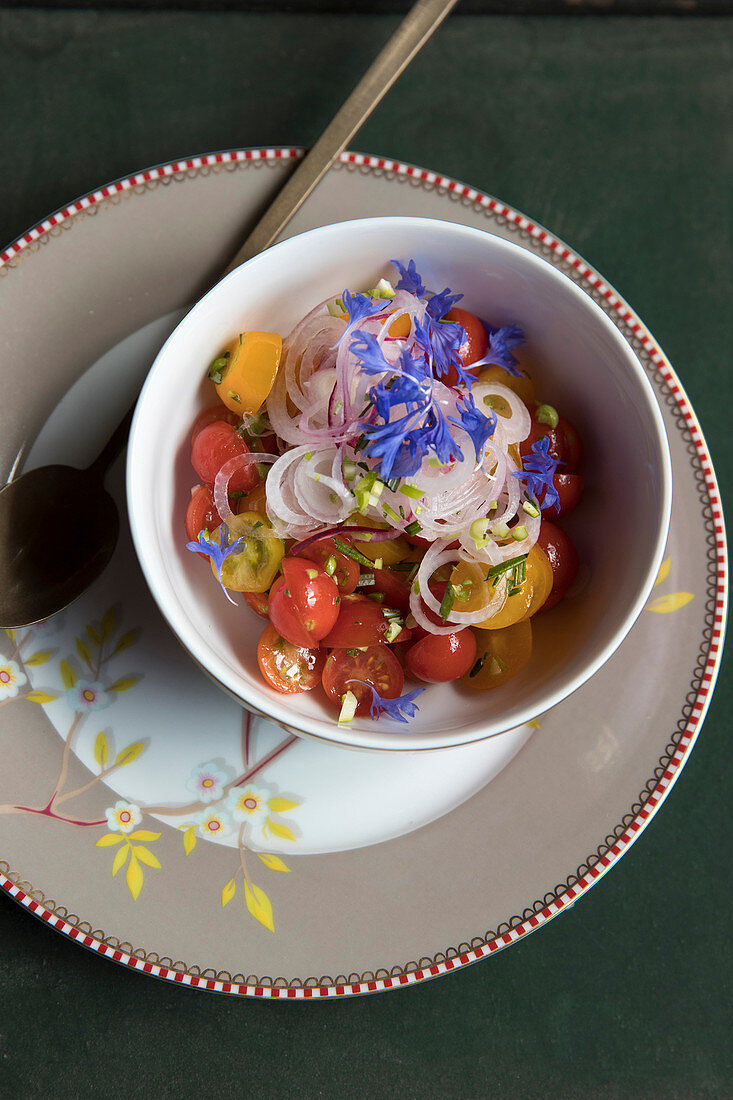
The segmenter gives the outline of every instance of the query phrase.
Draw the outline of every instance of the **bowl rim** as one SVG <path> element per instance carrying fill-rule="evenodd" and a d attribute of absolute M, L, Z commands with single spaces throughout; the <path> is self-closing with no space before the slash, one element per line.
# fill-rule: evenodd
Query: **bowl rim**
<path fill-rule="evenodd" d="M 240 704 L 297 735 L 355 750 L 427 751 L 467 744 L 499 735 L 538 717 L 578 690 L 606 663 L 623 641 L 638 618 L 651 591 L 662 562 L 671 517 L 672 476 L 670 452 L 662 414 L 643 366 L 617 327 L 588 292 L 549 262 L 518 244 L 472 226 L 437 219 L 414 216 L 389 215 L 347 220 L 313 228 L 284 239 L 225 274 L 190 308 L 161 347 L 147 375 L 138 398 L 129 436 L 126 470 L 127 506 L 134 548 L 149 589 L 166 622 L 188 654 L 214 682 Z M 406 727 L 402 730 L 386 730 L 374 722 L 374 732 L 328 720 L 307 718 L 296 713 L 281 701 L 292 697 L 267 695 L 265 686 L 252 698 L 253 689 L 231 674 L 197 631 L 189 629 L 188 619 L 159 590 L 155 575 L 159 555 L 150 553 L 150 540 L 143 538 L 136 502 L 145 499 L 137 490 L 148 467 L 137 460 L 146 397 L 170 345 L 179 340 L 198 320 L 212 297 L 220 294 L 223 286 L 241 278 L 242 270 L 255 271 L 273 256 L 314 237 L 326 239 L 350 231 L 373 229 L 377 226 L 381 229 L 430 226 L 431 231 L 473 240 L 488 239 L 492 247 L 515 257 L 559 284 L 593 316 L 625 360 L 640 389 L 654 429 L 654 442 L 659 466 L 661 498 L 653 554 L 643 578 L 620 623 L 593 660 L 586 662 L 574 675 L 543 694 L 531 705 L 514 708 L 510 724 L 489 717 L 486 722 L 470 724 L 447 734 L 419 734 Z"/>

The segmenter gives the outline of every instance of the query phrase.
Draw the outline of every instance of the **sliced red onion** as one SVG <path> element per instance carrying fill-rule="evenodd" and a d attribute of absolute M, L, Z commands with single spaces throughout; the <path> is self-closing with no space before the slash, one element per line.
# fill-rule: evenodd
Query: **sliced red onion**
<path fill-rule="evenodd" d="M 234 456 L 222 465 L 215 479 L 213 496 L 216 509 L 223 522 L 233 515 L 228 499 L 228 487 L 230 480 L 234 473 L 255 463 L 274 463 L 278 457 L 268 453 L 257 453 L 252 452 Z"/>

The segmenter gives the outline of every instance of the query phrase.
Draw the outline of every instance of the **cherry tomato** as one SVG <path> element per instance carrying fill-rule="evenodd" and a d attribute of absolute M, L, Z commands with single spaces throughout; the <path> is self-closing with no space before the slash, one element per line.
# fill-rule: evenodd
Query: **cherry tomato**
<path fill-rule="evenodd" d="M 579 565 L 577 552 L 569 536 L 559 527 L 543 517 L 537 544 L 545 551 L 553 572 L 553 583 L 551 591 L 542 608 L 544 612 L 553 607 L 561 600 L 576 577 Z"/>
<path fill-rule="evenodd" d="M 268 600 L 268 592 L 257 593 L 251 592 L 245 592 L 243 595 L 246 602 L 250 607 L 254 611 L 260 616 L 269 621 Z"/>
<path fill-rule="evenodd" d="M 506 386 L 518 395 L 528 408 L 532 408 L 535 402 L 535 389 L 531 378 L 525 373 L 514 375 L 497 364 L 491 364 L 481 369 L 478 375 L 479 382 L 497 382 Z"/>
<path fill-rule="evenodd" d="M 466 369 L 485 356 L 488 348 L 488 334 L 482 322 L 475 315 L 464 309 L 458 308 L 453 308 L 444 316 L 446 321 L 460 324 L 464 329 L 466 335 L 459 348 L 458 353 Z"/>
<path fill-rule="evenodd" d="M 236 427 L 241 423 L 241 414 L 237 414 L 226 408 L 223 404 L 219 403 L 202 411 L 195 420 L 192 430 L 191 437 L 191 446 L 199 433 L 203 428 L 214 422 L 222 421 Z"/>
<path fill-rule="evenodd" d="M 553 484 L 559 496 L 559 504 L 551 507 L 544 504 L 545 495 L 540 503 L 543 516 L 548 515 L 554 517 L 567 514 L 575 508 L 581 499 L 584 481 L 582 476 L 578 474 L 568 474 L 556 472 L 553 478 Z"/>
<path fill-rule="evenodd" d="M 385 636 L 389 630 L 390 622 L 385 616 L 381 604 L 357 594 L 342 597 L 340 610 L 334 626 L 322 640 L 322 644 L 328 648 L 341 648 L 371 646 L 385 641 Z"/>
<path fill-rule="evenodd" d="M 558 424 L 554 427 L 537 419 L 537 411 L 542 408 L 541 404 L 532 410 L 531 426 L 529 435 L 520 445 L 520 454 L 524 456 L 530 453 L 533 445 L 545 436 L 549 441 L 548 454 L 562 463 L 561 472 L 565 474 L 573 473 L 579 466 L 582 459 L 582 444 L 579 434 L 572 424 L 563 416 L 559 417 Z"/>
<path fill-rule="evenodd" d="M 272 623 L 280 634 L 295 645 L 309 647 L 320 641 L 331 631 L 339 615 L 339 597 L 337 584 L 311 560 L 298 557 L 285 557 L 282 562 L 283 576 L 276 581 L 269 593 L 269 612 Z"/>
<path fill-rule="evenodd" d="M 454 633 L 437 635 L 428 634 L 408 649 L 406 655 L 406 662 L 409 673 L 418 679 L 430 683 L 448 682 L 457 679 L 469 671 L 476 658 L 476 639 L 470 628 L 465 628 Z"/>
<path fill-rule="evenodd" d="M 200 532 L 205 529 L 212 531 L 220 526 L 221 520 L 215 506 L 210 489 L 203 485 L 198 485 L 192 491 L 185 515 L 185 528 L 189 540 L 196 541 Z"/>
<path fill-rule="evenodd" d="M 250 448 L 238 432 L 229 424 L 224 421 L 214 421 L 201 429 L 194 439 L 191 450 L 191 462 L 199 478 L 211 488 L 220 469 L 230 458 L 250 453 Z M 249 492 L 259 483 L 259 475 L 255 464 L 250 464 L 236 471 L 229 480 L 228 491 Z"/>
<path fill-rule="evenodd" d="M 521 671 L 530 660 L 532 649 L 532 630 L 529 620 L 525 620 L 499 630 L 476 630 L 476 637 L 478 658 L 463 679 L 463 683 L 470 688 L 476 690 L 492 689 L 500 686 Z"/>
<path fill-rule="evenodd" d="M 369 714 L 373 693 L 369 690 L 372 686 L 381 697 L 393 699 L 400 695 L 404 684 L 404 674 L 398 659 L 387 645 L 373 645 L 363 649 L 336 649 L 329 654 L 323 672 L 322 681 L 327 697 L 339 710 L 346 691 L 351 691 L 357 699 L 356 715 L 365 716 Z"/>
<path fill-rule="evenodd" d="M 223 585 L 232 591 L 264 593 L 271 585 L 284 553 L 284 543 L 272 533 L 269 523 L 256 513 L 245 512 L 230 516 L 226 524 L 228 536 L 231 543 L 240 538 L 245 539 L 239 549 L 228 556 L 223 562 L 221 576 Z M 211 535 L 214 541 L 221 543 L 221 533 L 217 530 Z M 212 571 L 216 576 L 216 570 L 212 559 Z"/>
<path fill-rule="evenodd" d="M 406 572 L 397 572 L 388 568 L 374 570 L 375 586 L 368 588 L 368 592 L 384 593 L 383 607 L 396 608 L 406 616 L 410 610 L 410 587 L 406 580 Z"/>
<path fill-rule="evenodd" d="M 316 648 L 302 647 L 294 645 L 281 636 L 272 624 L 268 624 L 260 637 L 257 648 L 257 658 L 264 679 L 275 691 L 286 694 L 310 691 L 320 683 L 326 659 L 325 652 Z"/>
<path fill-rule="evenodd" d="M 360 574 L 359 564 L 338 550 L 333 538 L 324 538 L 308 545 L 304 552 L 305 555 L 324 569 L 331 559 L 336 562 L 332 572 L 329 565 L 329 573 L 337 584 L 342 595 L 354 593 Z M 348 543 L 347 538 L 342 538 L 341 542 Z"/>
<path fill-rule="evenodd" d="M 267 518 L 266 503 L 266 491 L 265 482 L 261 482 L 253 489 L 239 500 L 236 510 L 238 513 L 247 512 L 254 512 L 264 518 Z"/>

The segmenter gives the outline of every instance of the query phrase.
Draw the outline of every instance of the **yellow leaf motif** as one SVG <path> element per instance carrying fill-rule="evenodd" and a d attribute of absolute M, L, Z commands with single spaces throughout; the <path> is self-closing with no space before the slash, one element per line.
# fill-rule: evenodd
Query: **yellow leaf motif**
<path fill-rule="evenodd" d="M 97 841 L 95 846 L 102 847 L 112 846 L 121 843 L 124 838 L 118 834 L 109 832 L 105 834 Z"/>
<path fill-rule="evenodd" d="M 15 641 L 15 630 L 11 628 L 12 629 L 7 629 L 5 632 L 8 637 L 11 641 Z"/>
<path fill-rule="evenodd" d="M 86 626 L 87 635 L 94 646 L 98 648 L 101 644 L 101 636 L 91 623 Z"/>
<path fill-rule="evenodd" d="M 28 692 L 24 697 L 29 701 L 40 704 L 46 704 L 55 701 L 58 697 L 57 695 L 35 690 Z"/>
<path fill-rule="evenodd" d="M 123 635 L 118 641 L 113 651 L 113 654 L 117 654 L 130 646 L 135 640 L 137 634 L 137 630 L 132 630 Z"/>
<path fill-rule="evenodd" d="M 192 852 L 196 845 L 197 841 L 195 829 L 195 826 L 191 826 L 185 829 L 183 837 L 184 849 L 186 855 L 188 855 Z"/>
<path fill-rule="evenodd" d="M 536 729 L 541 729 L 538 719 L 535 718 L 526 723 L 529 727 Z"/>
<path fill-rule="evenodd" d="M 268 801 L 267 805 L 273 812 L 282 813 L 296 808 L 299 804 L 283 798 L 273 798 Z"/>
<path fill-rule="evenodd" d="M 133 762 L 138 757 L 145 747 L 145 743 L 141 741 L 129 745 L 118 753 L 115 759 L 115 764 L 120 767 L 125 766 Z"/>
<path fill-rule="evenodd" d="M 117 873 L 123 867 L 131 850 L 131 846 L 128 844 L 117 850 L 112 867 L 112 872 L 113 878 Z"/>
<path fill-rule="evenodd" d="M 87 665 L 91 665 L 91 658 L 89 648 L 81 639 L 77 638 L 75 642 L 76 649 L 79 656 Z"/>
<path fill-rule="evenodd" d="M 138 676 L 131 677 L 126 677 L 118 680 L 110 686 L 109 690 L 117 693 L 127 691 L 139 681 L 140 677 Z"/>
<path fill-rule="evenodd" d="M 60 662 L 60 670 L 63 684 L 67 690 L 73 688 L 77 682 L 77 678 L 73 670 L 70 665 L 65 659 Z"/>
<path fill-rule="evenodd" d="M 109 747 L 107 739 L 104 732 L 100 732 L 97 736 L 94 747 L 94 760 L 102 769 L 106 764 L 109 757 Z"/>
<path fill-rule="evenodd" d="M 287 840 L 296 841 L 296 838 L 288 827 L 280 823 L 274 822 L 270 819 L 268 819 L 267 824 L 271 832 L 276 836 Z"/>
<path fill-rule="evenodd" d="M 222 907 L 225 907 L 232 899 L 235 895 L 236 891 L 236 884 L 234 879 L 231 879 L 222 889 L 221 901 Z"/>
<path fill-rule="evenodd" d="M 32 655 L 25 659 L 24 663 L 28 666 L 38 666 L 46 662 L 53 654 L 50 652 L 39 652 Z"/>
<path fill-rule="evenodd" d="M 290 873 L 290 869 L 277 855 L 266 853 L 256 853 L 258 857 L 269 869 L 281 872 Z"/>
<path fill-rule="evenodd" d="M 680 609 L 694 599 L 694 593 L 680 591 L 658 597 L 648 605 L 648 610 L 661 614 L 667 614 Z"/>
<path fill-rule="evenodd" d="M 159 832 L 154 832 L 146 830 L 136 830 L 129 834 L 129 840 L 142 840 L 148 842 L 158 840 L 162 834 Z"/>
<path fill-rule="evenodd" d="M 133 845 L 132 850 L 135 856 L 145 865 L 152 868 L 160 869 L 161 865 L 156 856 L 148 849 L 141 845 Z"/>
<path fill-rule="evenodd" d="M 669 576 L 671 565 L 671 557 L 667 557 L 661 564 L 657 577 L 654 583 L 654 587 L 655 587 L 664 581 Z"/>
<path fill-rule="evenodd" d="M 116 615 L 114 606 L 108 609 L 103 616 L 101 624 L 102 628 L 102 637 L 104 641 L 110 636 L 114 628 L 116 619 Z"/>
<path fill-rule="evenodd" d="M 271 902 L 263 890 L 255 884 L 250 885 L 245 881 L 244 885 L 245 897 L 247 908 L 251 915 L 270 931 L 274 933 L 274 928 L 272 908 Z"/>
<path fill-rule="evenodd" d="M 143 872 L 136 857 L 133 852 L 127 868 L 126 881 L 131 894 L 134 900 L 137 900 L 143 885 Z"/>

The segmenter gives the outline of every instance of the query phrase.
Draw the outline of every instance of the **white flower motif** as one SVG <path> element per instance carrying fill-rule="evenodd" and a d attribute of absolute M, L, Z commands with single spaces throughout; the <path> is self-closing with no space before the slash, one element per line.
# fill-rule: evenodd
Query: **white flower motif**
<path fill-rule="evenodd" d="M 195 818 L 201 835 L 209 839 L 219 839 L 227 835 L 231 832 L 231 823 L 227 814 L 210 809 L 201 813 Z"/>
<path fill-rule="evenodd" d="M 205 802 L 215 802 L 223 796 L 223 788 L 229 777 L 226 772 L 220 768 L 214 760 L 194 769 L 186 784 L 187 789 L 198 796 L 199 800 Z"/>
<path fill-rule="evenodd" d="M 114 806 L 105 810 L 108 826 L 111 832 L 130 833 L 142 820 L 142 812 L 137 805 L 120 800 Z"/>
<path fill-rule="evenodd" d="M 19 687 L 27 683 L 27 678 L 15 661 L 3 658 L 0 658 L 0 700 L 17 696 Z"/>
<path fill-rule="evenodd" d="M 75 686 L 66 690 L 66 698 L 71 708 L 76 711 L 89 712 L 106 708 L 113 702 L 113 698 L 105 689 L 101 683 L 78 680 Z"/>
<path fill-rule="evenodd" d="M 230 790 L 227 801 L 227 807 L 236 822 L 247 822 L 253 825 L 260 825 L 267 816 L 268 810 L 267 802 L 274 796 L 269 789 L 250 784 Z"/>

